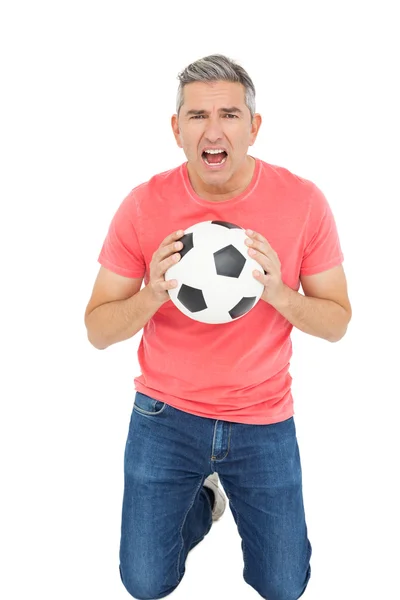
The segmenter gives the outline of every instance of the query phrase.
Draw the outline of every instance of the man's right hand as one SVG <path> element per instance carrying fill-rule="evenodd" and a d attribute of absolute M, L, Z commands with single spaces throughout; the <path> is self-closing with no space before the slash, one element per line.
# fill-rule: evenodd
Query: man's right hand
<path fill-rule="evenodd" d="M 175 280 L 165 281 L 165 274 L 168 269 L 180 260 L 179 250 L 181 250 L 183 246 L 182 242 L 178 241 L 185 233 L 181 230 L 168 236 L 154 253 L 150 265 L 150 278 L 147 286 L 151 292 L 154 299 L 162 305 L 170 299 L 170 297 L 167 290 L 175 288 L 179 283 Z"/>

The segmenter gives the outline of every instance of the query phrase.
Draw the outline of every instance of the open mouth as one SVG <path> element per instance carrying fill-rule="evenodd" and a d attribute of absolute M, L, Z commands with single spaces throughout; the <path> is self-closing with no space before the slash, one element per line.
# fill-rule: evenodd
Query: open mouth
<path fill-rule="evenodd" d="M 226 161 L 228 154 L 224 151 L 214 152 L 212 153 L 205 151 L 202 154 L 202 158 L 204 163 L 208 166 L 214 167 L 223 165 Z"/>

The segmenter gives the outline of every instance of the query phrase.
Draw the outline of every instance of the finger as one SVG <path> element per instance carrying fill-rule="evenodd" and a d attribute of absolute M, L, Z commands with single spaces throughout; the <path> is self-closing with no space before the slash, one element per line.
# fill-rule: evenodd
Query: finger
<path fill-rule="evenodd" d="M 167 290 L 175 288 L 178 284 L 177 280 L 173 279 L 169 280 L 165 280 L 160 283 L 160 285 L 163 290 Z"/>
<path fill-rule="evenodd" d="M 179 230 L 167 236 L 160 245 L 160 247 L 164 247 L 169 245 L 184 235 L 184 231 L 183 230 Z"/>
<path fill-rule="evenodd" d="M 248 253 L 252 258 L 258 261 L 258 262 L 267 260 L 271 261 L 272 257 L 266 254 L 265 251 L 257 250 L 253 247 L 254 248 L 249 248 Z"/>
<path fill-rule="evenodd" d="M 249 252 L 250 256 L 258 263 L 263 270 L 268 270 L 267 267 L 267 262 L 269 262 L 263 254 L 257 252 L 253 255 L 250 250 Z"/>
<path fill-rule="evenodd" d="M 265 285 L 266 280 L 266 276 L 268 276 L 269 275 L 267 271 L 263 270 L 254 270 L 253 272 L 253 276 L 260 281 Z"/>
<path fill-rule="evenodd" d="M 179 253 L 175 253 L 163 260 L 159 263 L 159 272 L 160 276 L 164 276 L 164 275 L 169 268 L 178 263 L 181 257 Z"/>
<path fill-rule="evenodd" d="M 159 263 L 183 248 L 183 243 L 179 241 L 175 241 L 166 246 L 162 246 L 158 249 L 156 258 Z"/>
<path fill-rule="evenodd" d="M 249 248 L 248 253 L 251 257 L 255 258 L 258 254 L 258 253 L 266 257 L 266 258 L 274 263 L 280 264 L 279 258 L 277 254 L 273 248 L 266 243 L 252 240 L 248 244 L 246 240 L 246 243 Z M 255 254 L 252 252 L 255 251 Z"/>
<path fill-rule="evenodd" d="M 267 256 L 264 254 L 260 252 L 256 251 L 252 249 L 249 249 L 248 254 L 263 268 L 264 272 L 268 272 L 270 273 L 274 271 L 275 268 L 276 270 L 276 265 L 271 257 Z M 255 252 L 255 254 L 252 253 Z"/>
<path fill-rule="evenodd" d="M 246 238 L 246 245 L 250 248 L 257 250 L 265 254 L 266 255 L 273 250 L 269 250 L 267 245 L 264 242 L 250 239 Z"/>
<path fill-rule="evenodd" d="M 260 242 L 265 244 L 267 246 L 268 250 L 272 250 L 272 248 L 267 239 L 259 233 L 249 229 L 248 230 L 247 228 L 246 233 L 252 241 L 256 242 Z"/>

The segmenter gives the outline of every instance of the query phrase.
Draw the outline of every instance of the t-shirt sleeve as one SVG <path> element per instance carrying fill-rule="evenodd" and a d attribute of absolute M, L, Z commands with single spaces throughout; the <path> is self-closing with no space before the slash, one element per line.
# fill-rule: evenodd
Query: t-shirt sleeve
<path fill-rule="evenodd" d="M 135 219 L 136 211 L 133 197 L 130 194 L 120 205 L 111 221 L 109 228 L 98 258 L 98 262 L 106 268 L 115 273 L 126 277 L 135 278 L 139 278 L 144 277 L 146 268 L 135 225 Z"/>
<path fill-rule="evenodd" d="M 300 275 L 311 275 L 325 271 L 341 264 L 344 258 L 341 247 L 336 224 L 332 211 L 328 202 L 324 195 L 318 187 L 314 185 L 306 229 L 305 244 L 302 261 Z"/>

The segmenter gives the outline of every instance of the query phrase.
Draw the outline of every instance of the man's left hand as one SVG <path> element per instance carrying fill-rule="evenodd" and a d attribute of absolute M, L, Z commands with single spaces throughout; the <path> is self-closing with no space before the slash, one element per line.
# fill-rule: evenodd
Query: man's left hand
<path fill-rule="evenodd" d="M 248 252 L 250 256 L 256 260 L 263 269 L 260 271 L 253 271 L 253 276 L 264 285 L 264 290 L 260 298 L 271 305 L 279 303 L 285 292 L 286 287 L 281 278 L 281 264 L 278 255 L 273 249 L 267 240 L 260 234 L 251 230 L 247 229 L 246 234 L 249 238 L 248 242 L 246 238 L 246 244 L 249 248 Z"/>

